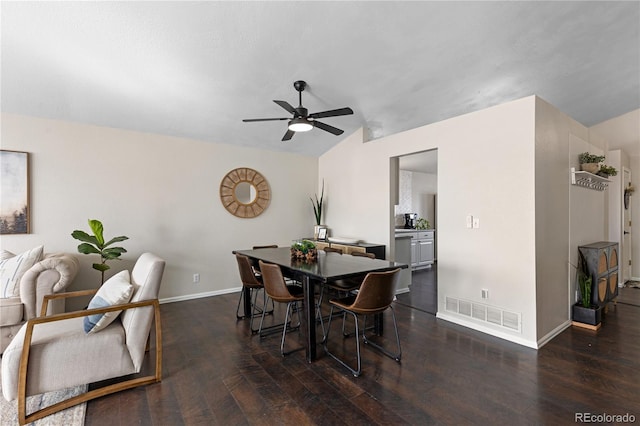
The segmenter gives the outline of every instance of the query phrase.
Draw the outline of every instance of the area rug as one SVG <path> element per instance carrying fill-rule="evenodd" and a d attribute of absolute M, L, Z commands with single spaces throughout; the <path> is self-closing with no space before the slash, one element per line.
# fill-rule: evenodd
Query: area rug
<path fill-rule="evenodd" d="M 86 403 L 82 403 L 28 424 L 34 426 L 83 426 L 85 421 L 86 407 Z M 27 398 L 27 414 L 31 413 L 37 410 L 77 395 L 86 392 L 87 385 L 32 396 Z M 18 426 L 17 405 L 17 400 L 9 402 L 0 394 L 0 426 Z"/>

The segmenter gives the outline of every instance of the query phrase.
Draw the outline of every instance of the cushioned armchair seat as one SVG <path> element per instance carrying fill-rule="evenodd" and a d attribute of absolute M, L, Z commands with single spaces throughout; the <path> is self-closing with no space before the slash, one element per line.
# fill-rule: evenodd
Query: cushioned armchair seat
<path fill-rule="evenodd" d="M 78 377 L 82 377 L 84 383 L 90 383 L 137 372 L 125 343 L 125 331 L 119 318 L 98 333 L 86 334 L 83 329 L 83 317 L 45 323 L 34 327 L 30 350 L 29 373 L 27 377 L 27 395 L 39 394 L 78 385 Z M 3 370 L 18 372 L 23 344 L 13 344 L 3 355 Z M 18 376 L 14 374 L 2 374 L 2 389 L 5 399 L 12 400 L 17 398 Z M 24 326 L 16 336 L 17 342 L 23 342 L 26 329 Z M 98 359 L 108 359 L 109 362 L 97 363 Z"/>

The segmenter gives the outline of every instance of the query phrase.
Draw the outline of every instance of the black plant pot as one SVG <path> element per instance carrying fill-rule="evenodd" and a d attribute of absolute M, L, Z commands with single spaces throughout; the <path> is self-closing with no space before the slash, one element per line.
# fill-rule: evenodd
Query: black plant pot
<path fill-rule="evenodd" d="M 587 308 L 578 303 L 573 305 L 572 310 L 572 317 L 573 321 L 591 325 L 595 326 L 601 323 L 602 317 L 602 306 L 594 306 Z"/>

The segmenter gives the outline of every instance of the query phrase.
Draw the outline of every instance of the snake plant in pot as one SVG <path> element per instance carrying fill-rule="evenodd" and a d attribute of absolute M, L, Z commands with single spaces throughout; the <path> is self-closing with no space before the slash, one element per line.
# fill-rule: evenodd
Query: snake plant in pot
<path fill-rule="evenodd" d="M 73 238 L 83 242 L 77 248 L 79 253 L 86 254 L 99 254 L 101 257 L 101 263 L 93 263 L 93 268 L 101 272 L 101 284 L 104 284 L 104 272 L 110 269 L 110 266 L 105 263 L 109 260 L 118 259 L 122 254 L 128 251 L 122 247 L 110 247 L 115 243 L 127 240 L 129 238 L 125 236 L 115 237 L 106 242 L 103 233 L 104 229 L 102 224 L 99 220 L 91 219 L 88 222 L 93 235 L 89 235 L 87 232 L 80 230 L 74 230 L 71 234 Z"/>
<path fill-rule="evenodd" d="M 577 282 L 580 293 L 580 300 L 572 306 L 572 316 L 573 324 L 579 326 L 592 329 L 596 329 L 600 327 L 602 312 L 602 308 L 599 306 L 595 306 L 591 304 L 592 292 L 592 277 L 587 274 L 582 267 L 583 263 L 581 260 L 581 266 L 577 268 Z"/>
<path fill-rule="evenodd" d="M 324 187 L 324 179 L 322 185 L 321 195 L 319 200 L 316 193 L 315 197 L 315 201 L 310 198 L 313 206 L 315 220 L 316 224 L 314 227 L 314 239 L 318 239 L 319 230 L 322 226 L 321 222 L 322 218 L 323 209 Z"/>

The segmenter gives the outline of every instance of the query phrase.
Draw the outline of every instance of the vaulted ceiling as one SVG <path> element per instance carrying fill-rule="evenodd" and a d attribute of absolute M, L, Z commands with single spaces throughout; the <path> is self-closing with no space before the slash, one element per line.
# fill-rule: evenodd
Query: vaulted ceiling
<path fill-rule="evenodd" d="M 539 96 L 588 127 L 640 108 L 640 2 L 364 2 L 4 2 L 0 4 L 1 24 L 1 82 L 0 105 L 3 112 L 21 114 L 318 156 L 360 127 L 364 127 L 370 140 L 534 94 Z M 310 112 L 350 106 L 355 115 L 322 119 L 326 123 L 346 131 L 341 137 L 317 129 L 295 135 L 291 141 L 281 142 L 287 121 L 243 123 L 242 118 L 287 117 L 287 113 L 271 100 L 284 100 L 297 107 L 296 79 L 309 83 L 302 100 Z"/>

